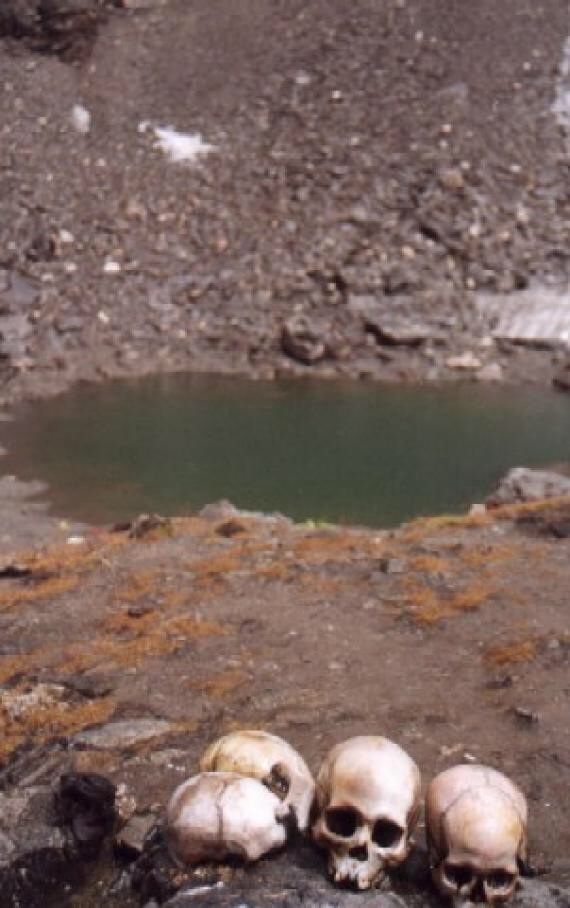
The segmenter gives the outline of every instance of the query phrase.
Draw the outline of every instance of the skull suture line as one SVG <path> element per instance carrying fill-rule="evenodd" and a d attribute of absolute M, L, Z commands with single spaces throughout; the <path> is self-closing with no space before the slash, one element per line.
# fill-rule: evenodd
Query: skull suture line
<path fill-rule="evenodd" d="M 166 837 L 172 857 L 181 865 L 210 860 L 223 860 L 232 854 L 253 862 L 269 851 L 285 844 L 287 836 L 286 828 L 276 817 L 281 804 L 280 800 L 259 781 L 232 773 L 214 773 L 202 773 L 186 781 L 175 790 L 167 807 L 166 824 Z"/>
<path fill-rule="evenodd" d="M 271 790 L 283 799 L 278 813 L 278 818 L 285 818 L 291 809 L 295 815 L 298 827 L 302 832 L 307 829 L 315 788 L 314 780 L 303 758 L 287 742 L 275 735 L 263 731 L 250 730 L 231 733 L 218 740 L 207 749 L 200 762 L 200 770 L 205 771 L 224 771 L 235 772 L 258 779 Z"/>
<path fill-rule="evenodd" d="M 460 765 L 444 771 L 430 783 L 426 796 L 426 826 L 434 881 L 441 894 L 459 904 L 472 900 L 494 905 L 504 902 L 514 893 L 519 875 L 520 864 L 526 860 L 527 833 L 527 805 L 523 793 L 505 776 L 496 770 L 478 765 Z"/>
<path fill-rule="evenodd" d="M 410 836 L 418 819 L 420 798 L 420 773 L 415 763 L 398 745 L 383 737 L 363 736 L 353 738 L 334 747 L 325 758 L 316 781 L 316 805 L 318 814 L 312 830 L 315 840 L 329 852 L 329 871 L 335 882 L 351 882 L 361 889 L 370 888 L 386 870 L 395 867 L 404 861 L 410 851 Z"/>

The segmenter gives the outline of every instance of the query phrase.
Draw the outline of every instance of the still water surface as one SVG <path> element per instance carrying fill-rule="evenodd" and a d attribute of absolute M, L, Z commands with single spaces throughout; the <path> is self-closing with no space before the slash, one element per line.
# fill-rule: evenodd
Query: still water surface
<path fill-rule="evenodd" d="M 146 510 L 170 515 L 191 512 L 216 499 L 227 498 L 242 508 L 281 511 L 293 517 L 388 526 L 417 515 L 461 510 L 484 497 L 504 471 L 515 465 L 541 465 L 570 460 L 570 398 L 532 389 L 505 389 L 470 386 L 433 389 L 356 384 L 295 382 L 255 383 L 244 380 L 174 376 L 80 388 L 60 398 L 23 406 L 2 437 L 11 451 L 2 466 L 22 477 L 47 480 L 54 512 L 99 523 L 122 520 Z"/>

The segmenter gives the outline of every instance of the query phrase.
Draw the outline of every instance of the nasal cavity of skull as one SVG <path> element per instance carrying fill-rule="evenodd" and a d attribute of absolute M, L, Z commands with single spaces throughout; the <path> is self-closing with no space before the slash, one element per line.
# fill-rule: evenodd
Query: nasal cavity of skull
<path fill-rule="evenodd" d="M 382 848 L 392 848 L 398 844 L 404 834 L 404 830 L 399 825 L 392 821 L 387 819 L 379 819 L 374 826 L 372 834 L 372 839 L 376 845 Z"/>
<path fill-rule="evenodd" d="M 349 857 L 357 861 L 362 862 L 366 862 L 368 859 L 368 850 L 366 846 L 358 846 L 349 850 Z"/>
<path fill-rule="evenodd" d="M 444 870 L 445 875 L 450 885 L 460 891 L 463 887 L 472 885 L 474 881 L 474 874 L 472 869 L 466 866 L 446 864 Z"/>
<path fill-rule="evenodd" d="M 326 824 L 331 834 L 344 838 L 351 838 L 356 832 L 361 823 L 361 819 L 358 813 L 354 809 L 348 808 L 331 808 L 326 811 Z"/>
<path fill-rule="evenodd" d="M 507 890 L 512 886 L 514 879 L 514 875 L 501 869 L 491 871 L 486 877 L 486 882 L 491 889 L 496 891 Z"/>

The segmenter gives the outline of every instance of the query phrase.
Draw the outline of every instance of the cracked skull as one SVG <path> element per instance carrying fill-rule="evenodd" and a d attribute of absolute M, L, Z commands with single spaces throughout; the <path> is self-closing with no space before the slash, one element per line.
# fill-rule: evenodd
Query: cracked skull
<path fill-rule="evenodd" d="M 316 781 L 316 818 L 312 830 L 314 839 L 328 852 L 330 873 L 336 883 L 349 882 L 361 889 L 370 888 L 385 870 L 395 867 L 404 861 L 410 851 L 410 837 L 418 817 L 420 798 L 420 774 L 415 762 L 397 745 L 384 737 L 365 736 L 353 738 L 334 747 L 325 758 Z"/>
<path fill-rule="evenodd" d="M 309 821 L 309 816 L 314 795 L 315 784 L 312 776 L 303 758 L 285 741 L 279 737 L 263 731 L 250 730 L 231 733 L 218 740 L 207 749 L 200 762 L 200 770 L 205 771 L 230 771 L 258 779 L 282 800 L 278 813 L 278 818 L 284 818 L 293 810 L 299 830 L 306 831 Z"/>
<path fill-rule="evenodd" d="M 524 796 L 517 786 L 501 773 L 493 769 L 478 765 L 460 765 L 441 772 L 429 785 L 426 797 L 426 824 L 433 879 L 440 893 L 458 902 L 470 900 L 486 902 L 491 905 L 501 904 L 511 897 L 516 888 L 520 866 L 526 859 L 527 825 L 527 804 Z"/>
<path fill-rule="evenodd" d="M 178 787 L 173 794 L 167 808 L 166 819 L 166 838 L 171 854 L 178 863 L 184 865 L 210 860 L 222 860 L 232 855 L 254 862 L 267 852 L 285 844 L 287 835 L 285 827 L 276 817 L 281 804 L 280 800 L 259 781 L 228 772 L 205 772 L 193 777 Z"/>

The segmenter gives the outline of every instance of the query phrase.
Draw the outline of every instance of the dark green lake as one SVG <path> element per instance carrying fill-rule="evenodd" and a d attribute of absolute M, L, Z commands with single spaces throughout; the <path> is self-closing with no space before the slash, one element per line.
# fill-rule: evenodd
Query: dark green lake
<path fill-rule="evenodd" d="M 24 405 L 4 428 L 2 439 L 10 451 L 2 467 L 22 478 L 40 478 L 49 484 L 53 512 L 94 522 L 118 521 L 146 511 L 172 515 L 190 512 L 223 497 L 246 509 L 278 510 L 296 518 L 390 526 L 417 515 L 462 510 L 487 495 L 503 472 L 515 465 L 541 465 L 570 460 L 570 397 L 531 389 L 508 389 L 470 385 L 435 389 L 351 383 L 259 383 L 243 380 L 176 376 L 82 387 L 60 398 Z"/>

